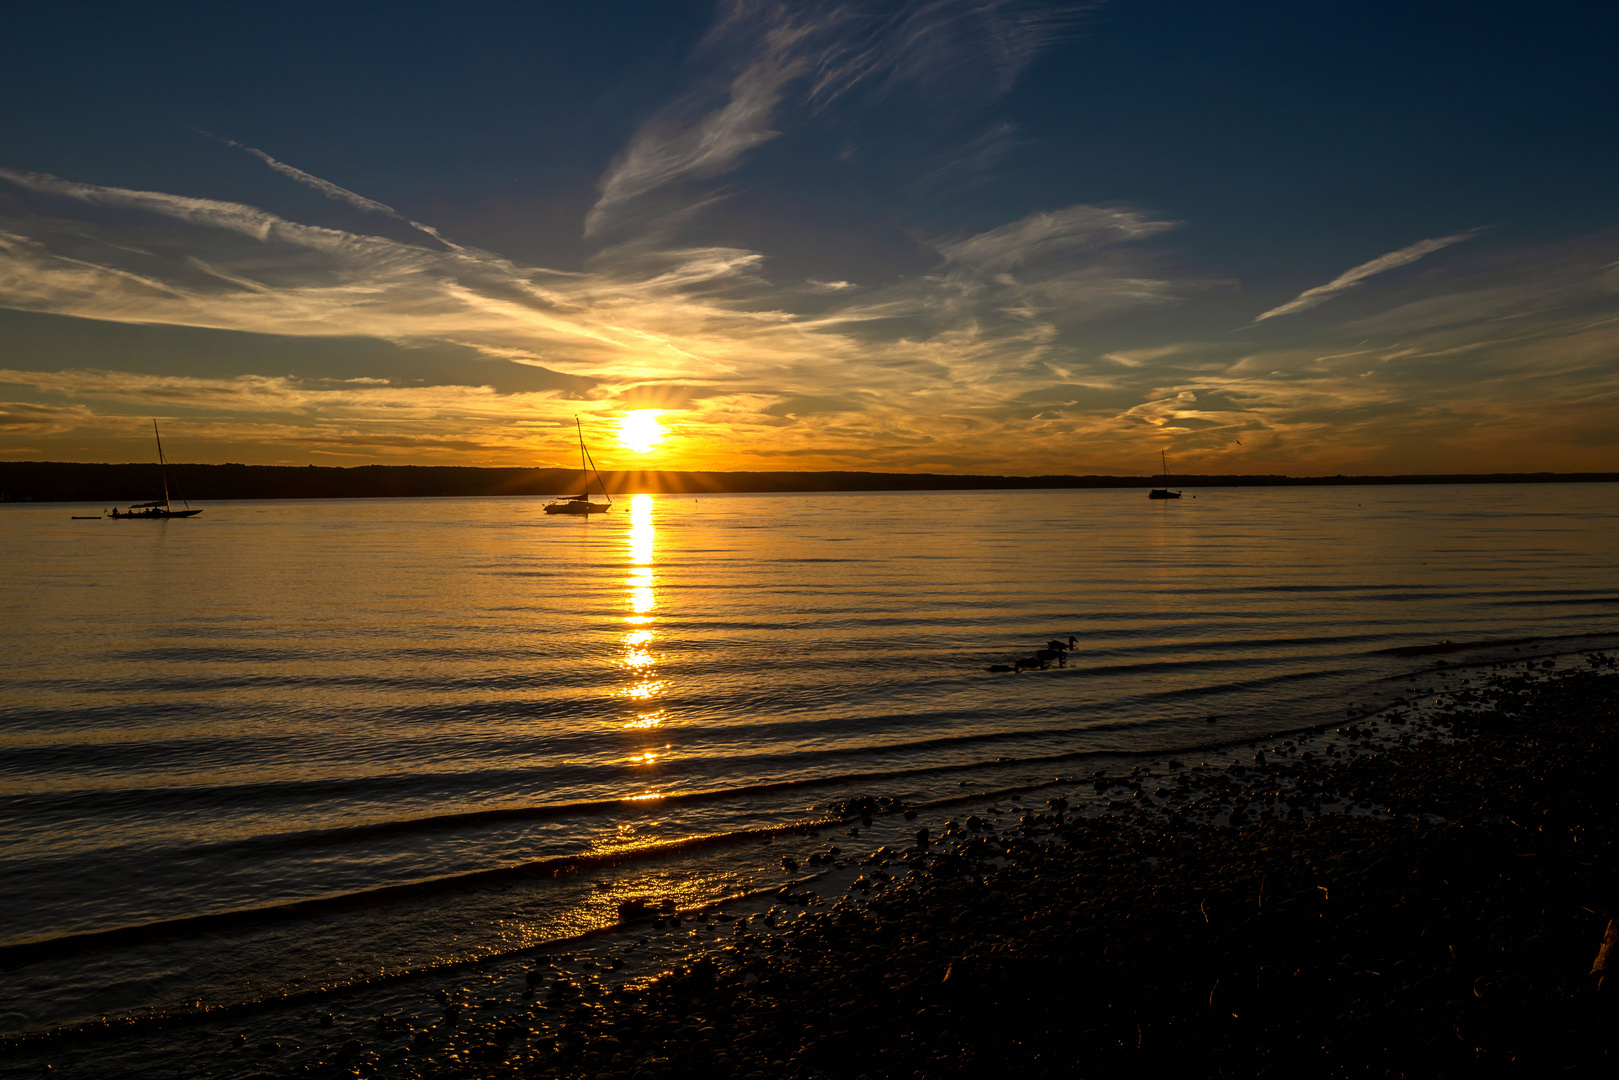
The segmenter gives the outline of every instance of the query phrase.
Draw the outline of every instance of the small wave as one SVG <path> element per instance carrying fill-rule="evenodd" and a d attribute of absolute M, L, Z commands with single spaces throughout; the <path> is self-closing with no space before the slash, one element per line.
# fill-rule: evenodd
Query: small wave
<path fill-rule="evenodd" d="M 795 777 L 767 779 L 735 786 L 659 793 L 657 797 L 614 797 L 496 807 L 254 837 L 187 851 L 252 848 L 289 848 L 347 843 L 388 835 L 472 828 L 484 825 L 556 818 L 657 813 L 670 806 L 750 798 L 803 787 L 832 786 L 932 772 L 945 768 L 976 768 L 981 762 L 848 772 L 811 772 L 811 763 L 843 757 L 906 756 L 922 750 L 1016 740 L 1051 738 L 1132 725 L 1128 720 L 1115 723 L 970 733 L 887 744 L 824 748 L 811 751 L 754 755 L 744 759 L 750 768 L 769 766 L 790 768 Z M 99 809 L 148 808 L 159 801 L 167 807 L 241 805 L 319 796 L 356 795 L 363 782 L 373 788 L 365 793 L 374 798 L 388 788 L 430 788 L 450 777 L 446 774 L 397 774 L 382 777 L 190 788 L 138 789 L 117 793 L 90 789 L 11 798 L 0 802 L 9 817 L 37 819 L 55 809 L 82 816 L 90 804 Z M 533 779 L 529 770 L 482 770 L 474 774 L 454 774 L 454 778 L 480 787 Z"/>
<path fill-rule="evenodd" d="M 242 908 L 0 945 L 0 970 L 76 954 L 186 938 L 368 908 L 421 897 L 506 884 L 524 878 L 551 877 L 677 853 L 743 842 L 761 837 L 833 827 L 842 820 L 837 816 L 654 841 L 611 849 L 554 856 L 528 862 L 259 907 Z M 1221 749 L 1323 727 L 1318 722 L 1266 733 L 1246 732 L 1223 739 L 1132 749 L 1087 749 L 994 760 L 766 782 L 744 787 L 672 794 L 653 798 L 604 800 L 479 811 L 323 831 L 332 837 L 439 826 L 456 827 L 479 823 L 557 815 L 665 808 L 674 805 L 739 798 L 814 786 L 844 786 L 925 775 L 1117 757 L 1151 757 Z M 310 837 L 290 833 L 280 838 L 310 842 Z M 922 805 L 945 806 L 961 799 L 946 799 Z M 982 790 L 969 798 L 983 798 Z"/>
<path fill-rule="evenodd" d="M 303 648 L 186 645 L 188 646 L 163 646 L 119 651 L 106 654 L 106 660 L 138 664 L 168 663 L 256 663 L 273 664 L 298 661 L 330 659 L 318 650 Z"/>
<path fill-rule="evenodd" d="M 1619 597 L 1607 596 L 1594 596 L 1592 597 L 1576 597 L 1552 599 L 1497 599 L 1490 602 L 1497 606 L 1515 606 L 1556 607 L 1586 605 L 1606 605 L 1619 604 Z"/>
<path fill-rule="evenodd" d="M 383 886 L 377 888 L 258 907 L 240 908 L 4 945 L 0 945 L 0 969 L 13 968 L 43 960 L 90 952 L 187 938 L 374 907 L 415 898 L 503 884 L 526 878 L 553 876 L 616 865 L 627 862 L 835 825 L 839 819 L 806 819 L 787 824 L 653 841 L 617 849 L 557 856 L 524 863 Z"/>
<path fill-rule="evenodd" d="M 1490 648 L 1499 648 L 1546 643 L 1550 644 L 1578 640 L 1598 639 L 1610 636 L 1599 632 L 1568 635 L 1554 635 L 1523 637 L 1506 639 L 1490 639 L 1471 642 L 1458 642 L 1444 641 L 1437 643 L 1394 647 L 1374 650 L 1373 655 L 1412 656 L 1439 654 Z"/>

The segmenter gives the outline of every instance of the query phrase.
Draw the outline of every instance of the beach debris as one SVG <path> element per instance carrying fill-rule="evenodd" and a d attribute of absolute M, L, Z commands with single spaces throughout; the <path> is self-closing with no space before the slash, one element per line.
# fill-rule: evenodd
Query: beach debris
<path fill-rule="evenodd" d="M 676 909 L 675 901 L 667 898 L 655 902 L 646 898 L 632 898 L 620 902 L 617 906 L 618 920 L 622 923 L 673 915 Z"/>
<path fill-rule="evenodd" d="M 655 913 L 655 909 L 646 900 L 637 898 L 622 901 L 616 906 L 619 922 L 629 922 L 649 918 Z"/>
<path fill-rule="evenodd" d="M 859 817 L 868 819 L 877 814 L 885 814 L 904 810 L 904 802 L 893 798 L 880 796 L 858 796 L 826 803 L 824 808 L 828 813 L 845 819 Z"/>
<path fill-rule="evenodd" d="M 1599 950 L 1589 974 L 1596 977 L 1596 989 L 1600 992 L 1605 992 L 1611 989 L 1608 985 L 1608 972 L 1610 965 L 1614 960 L 1615 949 L 1619 944 L 1619 920 L 1609 919 Z"/>

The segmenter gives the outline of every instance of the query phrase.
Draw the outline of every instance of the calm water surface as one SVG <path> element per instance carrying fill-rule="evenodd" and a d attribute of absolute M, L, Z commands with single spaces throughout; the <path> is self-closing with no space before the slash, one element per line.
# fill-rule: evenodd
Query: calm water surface
<path fill-rule="evenodd" d="M 779 878 L 755 848 L 724 844 L 669 860 L 646 845 L 804 820 L 832 800 L 870 793 L 925 800 L 955 789 L 1094 768 L 1082 754 L 1168 750 L 1330 721 L 1389 702 L 1430 658 L 1396 658 L 1378 650 L 1442 640 L 1533 639 L 1452 657 L 1451 663 L 1571 654 L 1619 641 L 1619 485 L 1201 490 L 1175 503 L 1149 503 L 1138 490 L 637 497 L 590 521 L 545 517 L 534 499 L 216 503 L 188 521 L 73 521 L 69 505 L 0 506 L 0 1021 L 11 1032 L 106 1013 L 249 998 L 530 944 L 610 919 L 614 897 L 651 888 L 700 898 Z M 1068 668 L 1011 676 L 985 670 L 1072 634 L 1080 643 Z M 558 875 L 488 874 L 563 856 L 610 856 Z"/>

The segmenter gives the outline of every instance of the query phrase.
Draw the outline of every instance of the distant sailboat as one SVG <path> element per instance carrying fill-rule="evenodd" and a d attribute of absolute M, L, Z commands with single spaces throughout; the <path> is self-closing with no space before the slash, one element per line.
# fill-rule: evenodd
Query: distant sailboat
<path fill-rule="evenodd" d="M 576 414 L 576 430 L 578 434 L 581 457 L 581 467 L 584 474 L 584 491 L 581 495 L 563 497 L 557 501 L 546 504 L 543 508 L 546 514 L 588 515 L 594 513 L 604 513 L 611 509 L 611 500 L 598 471 L 589 455 L 582 438 L 582 428 Z M 607 503 L 594 503 L 590 501 L 589 485 L 593 473 Z"/>
<path fill-rule="evenodd" d="M 1168 490 L 1169 475 L 1167 471 L 1167 459 L 1163 450 L 1161 450 L 1161 462 L 1163 466 L 1164 488 L 1156 488 L 1149 491 L 1149 499 L 1155 500 L 1174 499 L 1181 499 L 1181 492 Z"/>
<path fill-rule="evenodd" d="M 186 504 L 186 509 L 179 511 L 173 511 L 170 500 L 168 475 L 156 419 L 153 419 L 154 435 L 156 439 L 163 493 L 163 499 L 149 502 L 132 504 L 127 510 L 121 512 L 115 508 L 111 512 L 109 516 L 115 519 L 154 519 L 187 518 L 201 514 L 201 509 L 191 509 L 182 496 L 182 502 Z"/>

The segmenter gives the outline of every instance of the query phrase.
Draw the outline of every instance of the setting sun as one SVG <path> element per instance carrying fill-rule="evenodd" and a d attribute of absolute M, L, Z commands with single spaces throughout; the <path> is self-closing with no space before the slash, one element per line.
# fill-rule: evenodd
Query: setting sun
<path fill-rule="evenodd" d="M 658 419 L 662 410 L 648 409 L 631 411 L 625 414 L 621 421 L 620 434 L 620 444 L 631 450 L 643 453 L 648 452 L 664 439 L 664 433 Z"/>

